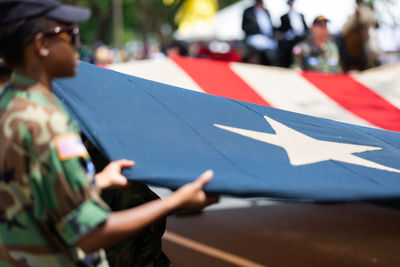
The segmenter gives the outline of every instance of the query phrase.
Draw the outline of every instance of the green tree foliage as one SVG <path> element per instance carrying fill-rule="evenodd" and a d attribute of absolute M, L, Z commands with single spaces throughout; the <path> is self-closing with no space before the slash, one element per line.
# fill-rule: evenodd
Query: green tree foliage
<path fill-rule="evenodd" d="M 219 2 L 219 8 L 221 9 L 225 7 L 235 3 L 239 1 L 240 0 L 221 0 L 217 1 Z"/>
<path fill-rule="evenodd" d="M 149 39 L 155 39 L 162 44 L 170 43 L 172 36 L 172 32 L 178 27 L 174 23 L 174 17 L 176 12 L 185 0 L 122 0 L 123 16 L 124 27 L 123 32 L 123 38 L 124 42 L 131 40 L 140 40 L 145 44 L 149 43 Z M 83 43 L 91 45 L 96 41 L 100 40 L 106 44 L 113 45 L 112 27 L 113 23 L 112 10 L 112 0 L 60 0 L 66 4 L 78 5 L 92 9 L 92 16 L 89 21 L 81 25 L 81 37 Z M 219 7 L 222 8 L 240 0 L 219 0 Z M 166 4 L 168 1 L 170 4 Z"/>

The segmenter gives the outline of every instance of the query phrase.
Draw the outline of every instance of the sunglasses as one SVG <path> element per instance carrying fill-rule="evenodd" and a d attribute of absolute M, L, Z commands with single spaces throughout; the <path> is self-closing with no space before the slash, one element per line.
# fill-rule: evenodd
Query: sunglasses
<path fill-rule="evenodd" d="M 76 25 L 72 25 L 74 26 L 67 26 L 65 27 L 61 26 L 57 26 L 53 29 L 49 31 L 45 32 L 42 32 L 46 37 L 53 36 L 57 35 L 61 33 L 67 33 L 70 38 L 70 42 L 72 46 L 76 49 L 80 49 L 81 45 L 79 34 L 79 27 Z"/>

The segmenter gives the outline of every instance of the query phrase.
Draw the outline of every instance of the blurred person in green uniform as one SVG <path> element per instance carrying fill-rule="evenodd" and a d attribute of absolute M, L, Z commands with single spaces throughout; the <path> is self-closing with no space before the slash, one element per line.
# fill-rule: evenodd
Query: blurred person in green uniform
<path fill-rule="evenodd" d="M 342 72 L 339 63 L 339 52 L 335 43 L 330 40 L 327 24 L 329 21 L 325 16 L 316 16 L 310 29 L 312 33 L 305 40 L 293 47 L 294 67 L 303 69 L 304 70 L 309 70 L 327 73 L 335 73 Z"/>
<path fill-rule="evenodd" d="M 51 82 L 54 78 L 70 77 L 76 74 L 78 64 L 79 28 L 74 24 L 87 20 L 90 15 L 89 10 L 61 4 L 51 0 L 1 0 L 0 5 L 0 56 L 13 71 L 10 82 L 0 92 L 0 266 L 109 266 L 104 249 L 134 236 L 153 223 L 177 209 L 199 209 L 217 201 L 217 197 L 210 197 L 204 193 L 203 188 L 212 178 L 212 171 L 207 171 L 196 180 L 182 187 L 165 199 L 157 199 L 134 208 L 112 212 L 99 195 L 102 189 L 119 188 L 134 186 L 121 173 L 122 168 L 131 168 L 135 162 L 123 159 L 109 163 L 102 171 L 96 174 L 94 165 L 80 137 L 80 129 L 61 104 L 52 93 Z M 159 266 L 157 262 L 144 263 L 149 266 Z"/>

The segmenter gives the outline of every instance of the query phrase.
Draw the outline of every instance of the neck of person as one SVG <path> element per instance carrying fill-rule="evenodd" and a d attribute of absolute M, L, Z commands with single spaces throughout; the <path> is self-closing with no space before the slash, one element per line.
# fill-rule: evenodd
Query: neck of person
<path fill-rule="evenodd" d="M 0 89 L 4 87 L 10 79 L 11 74 L 0 74 Z"/>
<path fill-rule="evenodd" d="M 314 38 L 315 43 L 319 48 L 324 49 L 326 45 L 326 41 L 328 41 L 324 38 L 315 38 L 315 35 Z"/>
<path fill-rule="evenodd" d="M 52 77 L 40 66 L 31 66 L 27 65 L 29 66 L 19 66 L 14 68 L 13 72 L 18 75 L 22 76 L 26 78 L 34 81 L 41 84 L 50 90 L 51 90 L 51 85 Z"/>

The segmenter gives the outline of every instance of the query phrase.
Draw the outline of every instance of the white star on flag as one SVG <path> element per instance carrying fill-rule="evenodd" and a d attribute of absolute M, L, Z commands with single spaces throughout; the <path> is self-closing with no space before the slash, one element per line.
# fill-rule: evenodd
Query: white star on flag
<path fill-rule="evenodd" d="M 359 157 L 352 153 L 381 150 L 381 147 L 377 147 L 342 143 L 318 140 L 303 134 L 289 127 L 266 116 L 264 117 L 274 130 L 275 134 L 268 133 L 214 124 L 215 127 L 241 135 L 262 142 L 282 147 L 287 153 L 290 162 L 293 166 L 297 166 L 332 160 L 358 165 L 371 168 L 393 172 L 400 173 L 400 170 L 385 166 Z"/>

